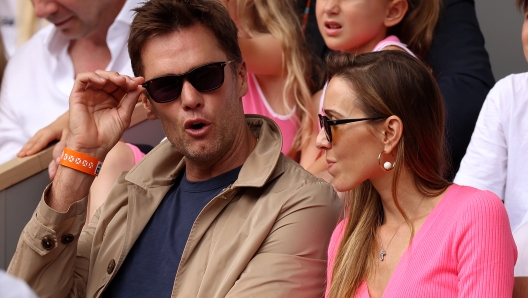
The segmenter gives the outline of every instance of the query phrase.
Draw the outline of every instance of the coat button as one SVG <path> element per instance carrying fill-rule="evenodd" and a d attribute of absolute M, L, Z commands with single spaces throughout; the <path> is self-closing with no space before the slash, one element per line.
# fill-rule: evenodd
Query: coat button
<path fill-rule="evenodd" d="M 71 234 L 67 234 L 63 236 L 62 236 L 61 240 L 62 244 L 68 244 L 72 242 L 73 242 L 74 238 L 75 237 Z"/>
<path fill-rule="evenodd" d="M 110 274 L 114 271 L 115 267 L 116 264 L 114 259 L 112 259 L 109 263 L 107 269 L 107 273 Z"/>
<path fill-rule="evenodd" d="M 50 236 L 45 236 L 44 238 L 43 236 L 41 243 L 44 249 L 49 250 L 53 249 L 55 245 L 55 240 Z"/>

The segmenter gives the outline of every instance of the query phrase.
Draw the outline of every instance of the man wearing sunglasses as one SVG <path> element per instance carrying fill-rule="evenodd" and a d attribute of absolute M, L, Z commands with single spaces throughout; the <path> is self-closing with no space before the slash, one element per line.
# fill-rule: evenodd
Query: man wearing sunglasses
<path fill-rule="evenodd" d="M 33 217 L 26 227 L 8 271 L 25 279 L 40 296 L 139 297 L 319 297 L 323 295 L 326 266 L 327 245 L 342 205 L 331 186 L 311 175 L 281 153 L 281 135 L 277 124 L 264 117 L 243 114 L 241 97 L 247 92 L 246 66 L 237 43 L 237 29 L 222 4 L 215 0 L 151 0 L 138 9 L 132 25 L 128 45 L 135 78 L 104 71 L 78 74 L 70 99 L 70 137 L 54 182 L 47 188 Z M 100 208 L 87 228 L 80 232 L 86 211 L 86 196 L 97 167 L 128 126 L 133 105 L 140 97 L 150 119 L 160 119 L 167 138 L 129 172 L 121 176 L 104 205 Z"/>

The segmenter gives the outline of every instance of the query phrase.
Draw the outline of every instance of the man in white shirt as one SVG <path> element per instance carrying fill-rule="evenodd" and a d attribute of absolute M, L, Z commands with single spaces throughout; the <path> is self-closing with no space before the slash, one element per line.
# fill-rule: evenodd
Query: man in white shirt
<path fill-rule="evenodd" d="M 0 29 L 7 57 L 10 57 L 14 52 L 16 48 L 17 44 L 17 34 L 16 30 L 17 24 L 16 16 L 17 0 L 0 0 Z"/>
<path fill-rule="evenodd" d="M 36 298 L 37 296 L 25 282 L 8 274 L 4 271 L 0 269 L 0 298 Z"/>
<path fill-rule="evenodd" d="M 38 131 L 51 123 L 68 110 L 68 98 L 77 73 L 102 69 L 114 71 L 124 74 L 132 75 L 126 43 L 133 14 L 131 10 L 139 4 L 142 0 L 101 0 L 95 1 L 77 0 L 73 1 L 53 0 L 32 0 L 37 16 L 46 19 L 53 24 L 41 30 L 14 54 L 9 62 L 5 72 L 0 93 L 0 164 L 12 159 L 27 141 Z"/>
<path fill-rule="evenodd" d="M 498 81 L 489 93 L 481 109 L 471 140 L 454 181 L 458 184 L 472 186 L 480 189 L 492 191 L 503 200 L 509 217 L 511 229 L 514 233 L 521 225 L 528 222 L 528 164 L 528 136 L 527 132 L 528 124 L 528 84 L 528 73 L 512 74 Z M 525 57 L 528 61 L 528 18 L 525 17 L 522 29 L 522 41 Z M 528 16 L 528 0 L 517 1 L 518 7 Z"/>

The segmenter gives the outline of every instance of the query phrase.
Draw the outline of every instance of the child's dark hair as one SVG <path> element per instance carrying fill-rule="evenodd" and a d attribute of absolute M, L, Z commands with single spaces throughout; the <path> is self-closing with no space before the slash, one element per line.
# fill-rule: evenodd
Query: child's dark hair
<path fill-rule="evenodd" d="M 395 35 L 399 37 L 402 42 L 406 44 L 412 52 L 424 60 L 431 45 L 433 37 L 433 33 L 440 15 L 441 7 L 441 0 L 407 0 L 409 8 L 405 16 L 399 24 L 390 28 L 387 33 L 390 35 Z"/>
<path fill-rule="evenodd" d="M 517 6 L 519 10 L 524 11 L 525 11 L 528 5 L 528 0 L 516 0 L 516 6 Z"/>

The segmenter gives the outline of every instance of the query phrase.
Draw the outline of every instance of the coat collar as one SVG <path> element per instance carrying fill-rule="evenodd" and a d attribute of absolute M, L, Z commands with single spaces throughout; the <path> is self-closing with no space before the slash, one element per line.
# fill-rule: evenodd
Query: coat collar
<path fill-rule="evenodd" d="M 246 122 L 253 133 L 258 139 L 255 149 L 250 154 L 244 163 L 240 171 L 238 178 L 233 185 L 233 187 L 261 187 L 282 173 L 283 169 L 281 165 L 278 161 L 281 156 L 282 142 L 282 136 L 278 125 L 270 119 L 266 117 L 258 115 L 246 115 Z M 172 185 L 175 179 L 185 165 L 185 157 L 177 151 L 167 139 L 153 149 L 137 164 L 132 168 L 124 179 L 145 189 Z"/>

